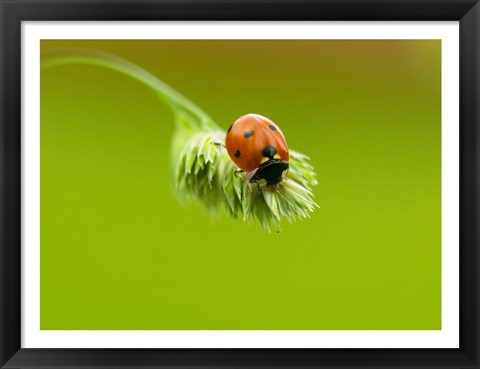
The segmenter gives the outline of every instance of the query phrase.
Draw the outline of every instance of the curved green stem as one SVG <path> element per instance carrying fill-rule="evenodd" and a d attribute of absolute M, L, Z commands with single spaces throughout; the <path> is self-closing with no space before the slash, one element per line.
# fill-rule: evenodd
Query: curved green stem
<path fill-rule="evenodd" d="M 154 91 L 157 96 L 171 107 L 175 113 L 183 116 L 186 114 L 192 119 L 188 119 L 189 124 L 194 128 L 206 130 L 218 130 L 219 128 L 209 116 L 200 108 L 177 91 L 146 70 L 124 59 L 105 53 L 91 50 L 81 49 L 62 49 L 52 52 L 42 53 L 41 68 L 45 69 L 59 66 L 77 64 L 91 65 L 110 69 L 130 77 L 142 83 Z"/>

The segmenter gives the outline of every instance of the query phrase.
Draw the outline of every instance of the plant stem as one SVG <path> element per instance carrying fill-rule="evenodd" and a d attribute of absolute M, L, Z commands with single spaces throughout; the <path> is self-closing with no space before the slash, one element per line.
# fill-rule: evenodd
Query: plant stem
<path fill-rule="evenodd" d="M 200 108 L 177 91 L 146 70 L 126 60 L 113 55 L 96 51 L 84 49 L 62 49 L 42 54 L 41 65 L 42 69 L 74 64 L 87 65 L 91 65 L 106 68 L 118 72 L 134 79 L 142 83 L 154 91 L 157 96 L 163 101 L 168 104 L 177 115 L 181 117 L 187 116 L 187 119 L 176 119 L 178 124 L 187 124 L 190 128 L 200 130 L 218 130 L 220 129 L 210 117 Z"/>

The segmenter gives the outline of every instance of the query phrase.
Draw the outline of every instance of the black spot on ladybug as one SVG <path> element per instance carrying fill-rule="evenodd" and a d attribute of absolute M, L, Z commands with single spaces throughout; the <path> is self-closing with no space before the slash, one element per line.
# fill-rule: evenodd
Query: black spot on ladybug
<path fill-rule="evenodd" d="M 275 131 L 278 129 L 273 125 L 269 125 L 268 129 L 269 128 L 271 131 Z"/>
<path fill-rule="evenodd" d="M 252 130 L 247 130 L 245 131 L 243 136 L 246 138 L 248 138 L 254 135 L 254 131 Z"/>
<path fill-rule="evenodd" d="M 234 155 L 237 159 L 238 158 L 240 157 L 240 152 L 241 151 L 237 150 Z"/>
<path fill-rule="evenodd" d="M 230 127 L 228 129 L 227 134 L 230 132 L 234 124 L 230 125 Z"/>
<path fill-rule="evenodd" d="M 268 145 L 263 149 L 262 154 L 263 156 L 268 158 L 273 159 L 273 158 L 277 152 L 277 151 L 274 146 Z"/>

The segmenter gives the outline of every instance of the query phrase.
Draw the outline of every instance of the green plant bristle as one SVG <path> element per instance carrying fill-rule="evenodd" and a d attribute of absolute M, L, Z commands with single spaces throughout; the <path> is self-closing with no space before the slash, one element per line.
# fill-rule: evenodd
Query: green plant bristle
<path fill-rule="evenodd" d="M 136 65 L 112 55 L 84 49 L 66 49 L 42 55 L 42 68 L 46 68 L 72 64 L 86 64 L 110 69 L 126 75 L 144 84 L 155 92 L 159 99 L 170 106 L 174 114 L 176 129 L 172 140 L 171 157 L 172 174 L 174 181 L 174 187 L 182 200 L 201 202 L 212 213 L 217 213 L 221 209 L 226 209 L 232 218 L 255 224 L 259 224 L 266 230 L 270 232 L 279 230 L 282 219 L 292 222 L 308 218 L 318 206 L 313 199 L 312 187 L 317 185 L 316 174 L 306 155 L 290 150 L 290 168 L 284 180 L 279 185 L 262 187 L 257 184 L 248 182 L 244 173 L 236 173 L 236 168 L 223 145 L 225 133 L 204 111 L 185 97 L 152 74 Z"/>

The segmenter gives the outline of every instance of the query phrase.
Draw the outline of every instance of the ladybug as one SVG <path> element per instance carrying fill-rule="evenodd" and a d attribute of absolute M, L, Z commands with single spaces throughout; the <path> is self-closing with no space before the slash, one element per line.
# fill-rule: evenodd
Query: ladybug
<path fill-rule="evenodd" d="M 232 161 L 238 166 L 241 171 L 245 171 L 249 182 L 264 185 L 274 185 L 278 184 L 283 180 L 285 171 L 289 169 L 289 152 L 284 135 L 276 124 L 268 118 L 258 114 L 247 114 L 237 119 L 228 129 L 225 141 L 225 146 Z"/>

